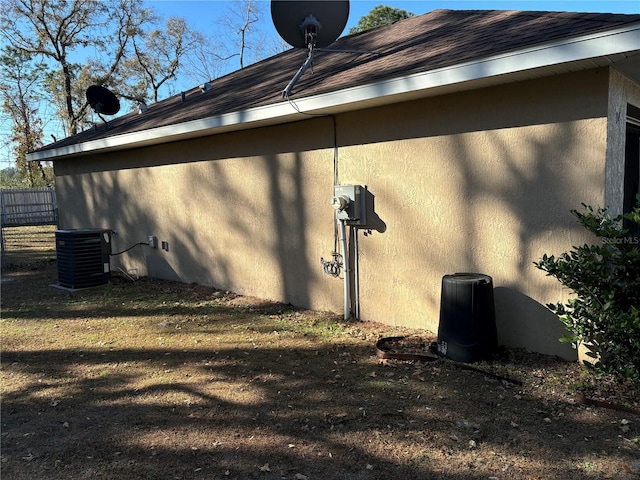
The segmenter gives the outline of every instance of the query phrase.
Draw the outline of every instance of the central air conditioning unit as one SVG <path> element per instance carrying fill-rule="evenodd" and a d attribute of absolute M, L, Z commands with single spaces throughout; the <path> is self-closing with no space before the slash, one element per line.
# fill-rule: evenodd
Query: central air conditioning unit
<path fill-rule="evenodd" d="M 66 289 L 77 289 L 98 286 L 108 283 L 110 276 L 111 235 L 112 231 L 108 229 L 85 228 L 82 229 L 56 230 L 56 242 L 58 277 L 58 287 Z"/>

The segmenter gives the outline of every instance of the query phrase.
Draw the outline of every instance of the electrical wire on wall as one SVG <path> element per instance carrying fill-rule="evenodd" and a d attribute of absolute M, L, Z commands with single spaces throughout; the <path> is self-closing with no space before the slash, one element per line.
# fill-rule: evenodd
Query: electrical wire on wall
<path fill-rule="evenodd" d="M 302 111 L 298 106 L 285 91 L 283 96 L 294 110 L 299 113 L 311 117 L 330 117 L 332 121 L 333 139 L 333 187 L 339 184 L 339 151 L 337 137 L 337 123 L 335 114 L 315 114 Z M 339 252 L 339 223 L 336 215 L 333 216 L 334 238 L 334 243 L 332 255 L 332 260 L 326 260 L 321 257 L 321 262 L 325 273 L 335 277 L 339 277 L 341 269 L 343 265 L 343 257 Z M 330 195 L 333 196 L 333 191 Z"/>
<path fill-rule="evenodd" d="M 335 115 L 331 115 L 333 126 L 333 141 L 334 145 L 333 166 L 333 185 L 334 187 L 339 184 L 339 152 L 337 138 L 337 126 L 336 119 Z M 338 252 L 338 220 L 335 214 L 333 219 L 334 227 L 334 252 Z"/>
<path fill-rule="evenodd" d="M 333 214 L 334 236 L 334 247 L 331 260 L 320 259 L 323 269 L 325 273 L 334 277 L 339 278 L 342 269 L 344 269 L 343 282 L 344 280 L 344 316 L 345 320 L 351 317 L 352 313 L 351 282 L 350 262 L 347 244 L 346 221 L 338 219 L 338 214 Z M 294 109 L 301 114 L 313 117 L 329 116 L 332 120 L 333 140 L 333 195 L 337 186 L 339 185 L 339 153 L 337 137 L 337 121 L 335 115 L 313 114 L 301 111 L 295 103 L 289 97 L 287 88 L 283 95 Z M 355 302 L 355 312 L 356 318 L 359 318 L 359 301 L 358 296 L 359 284 L 356 278 L 355 290 L 356 295 Z M 351 237 L 357 242 L 357 233 L 355 229 L 351 228 Z M 354 262 L 357 274 L 357 256 Z M 340 246 L 341 244 L 342 254 L 340 254 Z"/>
<path fill-rule="evenodd" d="M 110 256 L 115 256 L 120 255 L 129 251 L 138 246 L 143 245 L 149 245 L 149 243 L 147 242 L 139 242 L 131 246 L 126 249 L 116 253 L 111 253 Z"/>

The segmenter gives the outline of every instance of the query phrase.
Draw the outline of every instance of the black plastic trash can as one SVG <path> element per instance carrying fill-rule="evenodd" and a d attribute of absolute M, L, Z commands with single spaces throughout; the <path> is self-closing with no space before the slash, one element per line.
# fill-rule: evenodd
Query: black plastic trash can
<path fill-rule="evenodd" d="M 457 273 L 449 275 L 445 275 L 442 280 L 441 303 L 437 345 L 438 355 L 459 362 L 471 363 L 484 360 L 490 360 L 497 349 L 497 337 L 492 278 L 487 275 L 475 273 Z"/>

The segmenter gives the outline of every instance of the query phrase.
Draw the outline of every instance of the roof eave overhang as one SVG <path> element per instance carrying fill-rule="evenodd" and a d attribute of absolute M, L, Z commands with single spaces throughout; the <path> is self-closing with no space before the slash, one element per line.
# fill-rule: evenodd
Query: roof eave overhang
<path fill-rule="evenodd" d="M 542 77 L 558 73 L 557 67 L 563 65 L 562 72 L 585 69 L 584 62 L 588 60 L 591 68 L 615 63 L 640 54 L 640 24 L 636 24 L 582 36 L 559 40 L 505 53 L 432 70 L 389 79 L 335 91 L 279 103 L 146 130 L 108 137 L 62 147 L 32 152 L 27 155 L 28 161 L 42 161 L 146 146 L 300 120 L 309 115 L 331 114 L 394 103 L 401 101 L 510 82 L 517 79 Z"/>

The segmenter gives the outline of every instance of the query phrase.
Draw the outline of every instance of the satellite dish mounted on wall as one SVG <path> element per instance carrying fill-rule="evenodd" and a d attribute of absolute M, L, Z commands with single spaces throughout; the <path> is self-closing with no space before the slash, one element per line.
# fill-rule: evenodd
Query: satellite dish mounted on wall
<path fill-rule="evenodd" d="M 120 109 L 120 104 L 118 99 L 114 93 L 104 87 L 96 85 L 92 85 L 86 89 L 86 97 L 89 104 L 102 120 L 108 125 L 107 121 L 102 116 L 102 114 L 107 115 L 115 115 Z"/>
<path fill-rule="evenodd" d="M 309 51 L 307 59 L 287 86 L 282 93 L 283 98 L 288 98 L 294 85 L 313 61 L 316 48 L 322 48 L 331 44 L 340 36 L 346 25 L 349 13 L 349 0 L 271 0 L 271 12 L 274 25 L 280 36 L 289 44 L 297 48 L 307 48 Z"/>

